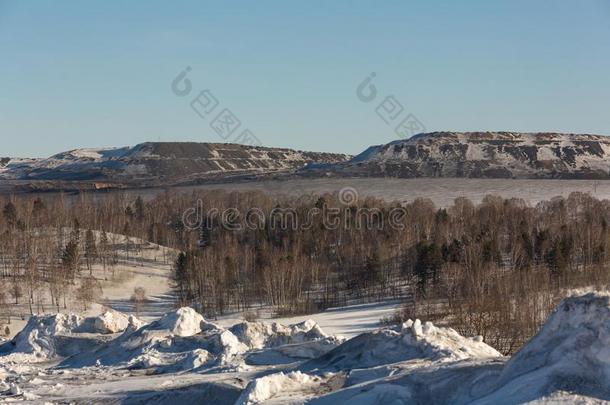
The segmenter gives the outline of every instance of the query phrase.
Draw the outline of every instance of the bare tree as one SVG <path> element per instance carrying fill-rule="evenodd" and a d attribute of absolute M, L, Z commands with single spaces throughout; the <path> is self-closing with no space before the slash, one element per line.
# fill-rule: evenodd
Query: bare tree
<path fill-rule="evenodd" d="M 142 306 L 146 301 L 146 292 L 144 288 L 142 287 L 136 287 L 135 289 L 134 287 L 134 292 L 131 297 L 131 300 L 134 304 L 136 315 L 139 316 L 141 312 Z"/>

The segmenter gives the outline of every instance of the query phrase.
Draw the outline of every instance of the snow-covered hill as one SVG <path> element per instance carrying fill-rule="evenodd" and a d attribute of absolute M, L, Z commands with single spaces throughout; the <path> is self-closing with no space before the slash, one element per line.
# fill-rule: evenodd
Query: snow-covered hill
<path fill-rule="evenodd" d="M 8 157 L 0 158 L 0 179 L 6 178 L 7 179 L 19 178 L 35 163 L 37 162 L 37 159 L 13 158 Z"/>
<path fill-rule="evenodd" d="M 270 173 L 296 170 L 313 163 L 336 163 L 349 159 L 349 155 L 298 151 L 288 149 L 259 147 L 231 144 L 180 142 L 148 142 L 131 147 L 100 149 L 78 149 L 60 153 L 45 159 L 18 160 L 6 158 L 0 159 L 0 179 L 41 180 L 72 180 L 117 181 L 129 182 L 136 180 L 184 180 L 196 177 Z"/>
<path fill-rule="evenodd" d="M 286 174 L 298 173 L 306 177 L 326 176 L 389 177 L 407 178 L 422 177 L 517 178 L 526 179 L 610 179 L 610 137 L 598 135 L 543 133 L 487 132 L 435 132 L 419 134 L 409 139 L 396 141 L 383 145 L 372 146 L 353 158 L 348 155 L 229 144 L 182 142 L 149 142 L 130 147 L 103 149 L 78 149 L 57 154 L 45 159 L 0 159 L 0 179 L 63 181 L 117 182 L 125 184 L 171 185 L 195 183 L 202 180 L 231 178 L 237 176 L 262 176 L 279 173 Z"/>
<path fill-rule="evenodd" d="M 598 179 L 610 179 L 610 136 L 548 133 L 480 132 L 435 132 L 419 134 L 409 139 L 395 141 L 388 144 L 371 147 L 345 164 L 336 165 L 336 172 L 345 175 L 403 177 L 448 177 L 527 178 Z"/>

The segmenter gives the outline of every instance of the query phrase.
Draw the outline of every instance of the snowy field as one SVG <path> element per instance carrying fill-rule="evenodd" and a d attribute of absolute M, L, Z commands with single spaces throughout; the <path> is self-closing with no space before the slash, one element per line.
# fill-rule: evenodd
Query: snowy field
<path fill-rule="evenodd" d="M 479 202 L 487 195 L 492 194 L 507 198 L 518 196 L 531 205 L 558 196 L 566 197 L 572 192 L 588 193 L 599 199 L 610 199 L 610 181 L 578 180 L 516 180 L 494 179 L 440 178 L 395 179 L 387 178 L 335 178 L 333 179 L 297 179 L 247 182 L 195 186 L 197 187 L 177 187 L 176 191 L 207 190 L 246 191 L 256 190 L 278 195 L 300 196 L 304 193 L 332 193 L 347 187 L 355 188 L 361 198 L 371 196 L 393 201 L 410 202 L 417 198 L 430 198 L 438 207 L 448 207 L 458 197 L 467 197 L 475 203 Z M 134 194 L 144 194 L 151 196 L 164 190 L 146 190 L 138 191 L 132 190 Z"/>
<path fill-rule="evenodd" d="M 107 308 L 131 314 L 132 313 L 147 321 L 157 318 L 175 307 L 175 299 L 170 286 L 171 271 L 176 255 L 175 250 L 134 238 L 130 238 L 128 244 L 124 236 L 107 233 L 117 263 L 113 266 L 109 265 L 105 268 L 98 262 L 92 265 L 91 273 L 85 268 L 81 270 L 79 279 L 91 275 L 99 282 L 101 294 L 94 302 L 88 303 L 85 311 L 82 303 L 76 300 L 74 292 L 76 286 L 72 286 L 67 290 L 66 299 L 60 299 L 60 312 L 77 312 L 83 315 L 92 315 L 101 313 Z M 28 299 L 24 296 L 19 300 L 19 304 L 10 303 L 11 320 L 9 325 L 11 338 L 24 326 L 30 314 Z M 53 304 L 48 286 L 37 288 L 33 308 L 34 313 L 53 313 L 58 311 Z M 146 300 L 136 308 L 131 298 L 136 287 L 142 287 L 146 293 Z M 99 242 L 99 233 L 95 232 L 97 237 Z"/>
<path fill-rule="evenodd" d="M 610 180 L 525 180 L 449 178 L 423 178 L 407 179 L 385 178 L 348 178 L 298 179 L 234 182 L 183 187 L 171 187 L 172 192 L 190 192 L 194 190 L 257 191 L 275 195 L 298 196 L 309 193 L 319 194 L 337 192 L 346 187 L 350 187 L 356 190 L 360 198 L 370 196 L 392 201 L 409 202 L 419 198 L 428 198 L 440 207 L 448 207 L 457 197 L 467 197 L 475 203 L 479 202 L 487 195 L 497 195 L 507 199 L 518 196 L 531 205 L 559 196 L 567 197 L 571 192 L 579 192 L 588 193 L 599 199 L 610 199 Z M 166 187 L 122 190 L 121 192 L 134 198 L 139 195 L 149 199 L 166 191 Z M 9 195 L 14 192 L 13 183 L 0 184 L 0 195 Z M 93 197 L 101 199 L 117 191 L 96 192 Z M 37 194 L 45 199 L 59 195 L 53 192 Z"/>

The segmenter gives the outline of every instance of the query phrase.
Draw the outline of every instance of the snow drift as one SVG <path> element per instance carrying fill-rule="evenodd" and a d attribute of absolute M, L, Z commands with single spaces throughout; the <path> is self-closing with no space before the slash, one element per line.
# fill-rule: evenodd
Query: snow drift
<path fill-rule="evenodd" d="M 409 320 L 403 324 L 399 330 L 385 329 L 359 335 L 317 359 L 308 362 L 303 365 L 302 370 L 323 369 L 346 370 L 357 368 L 365 368 L 417 359 L 434 361 L 439 360 L 452 361 L 473 358 L 479 358 L 500 357 L 500 353 L 477 338 L 465 338 L 450 328 L 436 327 L 430 322 L 422 324 L 420 320 L 413 321 Z"/>
<path fill-rule="evenodd" d="M 351 365 L 349 372 L 351 381 L 344 388 L 313 400 L 313 404 L 359 403 L 384 403 L 390 400 L 409 403 L 494 404 L 518 404 L 532 401 L 572 403 L 600 403 L 610 401 L 610 314 L 610 292 L 575 296 L 564 299 L 550 316 L 539 332 L 510 359 L 484 357 L 494 353 L 479 345 L 474 346 L 462 338 L 454 339 L 453 333 L 425 332 L 422 325 L 422 340 L 414 324 L 410 327 L 413 338 L 417 335 L 417 350 L 408 349 L 397 342 L 399 333 L 388 331 L 359 336 L 324 356 L 319 364 L 347 368 Z M 435 360 L 423 362 L 414 360 L 396 365 L 391 374 L 384 368 L 366 368 L 384 361 L 394 361 L 398 358 L 413 358 L 409 353 Z M 394 355 L 379 355 L 382 347 L 395 351 Z M 461 343 L 466 343 L 462 349 L 455 350 Z M 358 355 L 362 355 L 362 361 L 356 361 Z M 397 355 L 402 348 L 402 355 Z"/>
<path fill-rule="evenodd" d="M 298 371 L 294 371 L 286 374 L 282 372 L 258 378 L 249 383 L 234 405 L 250 405 L 257 404 L 272 398 L 281 392 L 294 391 L 302 391 L 305 387 L 318 384 L 321 380 L 321 377 L 307 375 Z"/>
<path fill-rule="evenodd" d="M 516 401 L 523 402 L 549 395 L 554 392 L 563 391 L 591 396 L 610 401 L 610 293 L 597 293 L 575 296 L 564 299 L 550 316 L 538 334 L 532 339 L 508 361 L 494 387 L 494 392 L 485 401 L 491 402 L 508 395 Z"/>
<path fill-rule="evenodd" d="M 288 326 L 277 323 L 249 322 L 244 322 L 234 325 L 229 329 L 242 343 L 246 344 L 251 351 L 247 357 L 247 364 L 264 365 L 289 363 L 299 359 L 313 359 L 333 349 L 345 341 L 343 337 L 332 336 L 324 333 L 317 323 L 311 319 L 306 321 Z"/>
<path fill-rule="evenodd" d="M 325 339 L 329 337 L 313 320 L 308 320 L 303 322 L 288 326 L 277 323 L 268 324 L 260 322 L 243 322 L 235 325 L 230 328 L 231 332 L 237 336 L 241 341 L 252 349 L 259 349 L 279 346 L 289 344 L 300 343 L 320 339 Z"/>
<path fill-rule="evenodd" d="M 301 357 L 306 354 L 312 357 L 322 354 L 338 345 L 341 340 L 325 334 L 314 321 L 310 321 L 288 326 L 277 324 L 249 323 L 245 322 L 226 329 L 207 321 L 192 308 L 184 307 L 166 314 L 158 320 L 139 328 L 134 324 L 129 324 L 123 334 L 93 351 L 86 351 L 63 361 L 60 367 L 106 366 L 145 369 L 153 368 L 159 373 L 172 372 L 196 369 L 222 368 L 226 370 L 233 369 L 241 369 L 246 366 L 246 358 L 253 352 L 259 353 L 268 348 L 283 350 L 282 355 L 292 359 L 286 362 L 296 361 L 293 357 Z M 266 362 L 259 357 L 259 362 Z M 311 347 L 307 344 L 318 344 Z"/>
<path fill-rule="evenodd" d="M 96 317 L 83 317 L 71 313 L 67 314 L 61 313 L 50 315 L 35 315 L 30 318 L 24 328 L 9 342 L 0 345 L 0 353 L 5 355 L 18 353 L 30 355 L 31 359 L 46 359 L 58 356 L 66 356 L 80 351 L 80 345 L 95 345 L 106 339 L 88 335 L 91 334 L 109 334 L 119 332 L 128 327 L 129 321 L 126 315 L 115 311 L 108 311 Z M 138 323 L 140 321 L 132 320 L 132 322 Z"/>
<path fill-rule="evenodd" d="M 145 326 L 132 316 L 126 319 L 120 314 L 104 314 L 94 318 L 84 318 L 71 314 L 63 314 L 34 317 L 12 341 L 0 346 L 0 352 L 18 355 L 14 357 L 0 357 L 0 400 L 6 396 L 27 398 L 71 398 L 69 391 L 58 380 L 77 391 L 81 388 L 76 384 L 93 385 L 79 392 L 111 392 L 93 399 L 143 400 L 152 392 L 165 402 L 180 394 L 193 399 L 205 394 L 209 402 L 242 404 L 304 402 L 316 404 L 362 403 L 509 404 L 536 401 L 596 403 L 610 401 L 610 293 L 592 293 L 563 300 L 538 333 L 511 359 L 502 356 L 479 338 L 465 338 L 452 329 L 411 320 L 400 326 L 362 334 L 348 341 L 325 334 L 314 321 L 290 325 L 242 322 L 227 329 L 209 322 L 191 308 L 178 309 Z M 64 357 L 59 366 L 49 369 L 48 364 L 29 362 L 29 356 L 36 359 Z M 125 398 L 116 395 L 117 378 L 124 379 Z M 145 374 L 178 372 L 180 376 L 141 378 Z M 124 328 L 123 334 L 107 334 L 112 330 Z"/>
<path fill-rule="evenodd" d="M 213 348 L 217 355 L 223 352 L 232 352 L 235 348 L 227 347 L 237 340 L 229 337 L 221 337 L 222 331 L 205 320 L 201 315 L 191 308 L 185 307 L 166 314 L 158 320 L 143 326 L 136 318 L 129 317 L 123 334 L 93 351 L 86 351 L 64 361 L 61 366 L 77 367 L 98 365 L 111 366 L 120 366 L 132 368 L 146 368 L 194 364 L 200 366 L 203 358 L 207 360 L 215 357 L 201 351 Z M 202 329 L 207 331 L 205 335 L 201 335 Z"/>
<path fill-rule="evenodd" d="M 56 336 L 63 334 L 70 334 L 83 323 L 83 318 L 74 314 L 55 314 L 57 315 L 37 316 L 32 316 L 23 329 L 9 342 L 0 347 L 0 353 L 17 353 L 30 354 L 39 358 L 46 358 L 54 356 L 57 350 L 56 343 Z"/>
<path fill-rule="evenodd" d="M 129 318 L 127 315 L 114 311 L 107 311 L 102 314 L 94 319 L 93 330 L 98 333 L 106 333 L 110 334 L 124 331 L 130 324 Z M 134 321 L 132 316 L 132 322 Z"/>

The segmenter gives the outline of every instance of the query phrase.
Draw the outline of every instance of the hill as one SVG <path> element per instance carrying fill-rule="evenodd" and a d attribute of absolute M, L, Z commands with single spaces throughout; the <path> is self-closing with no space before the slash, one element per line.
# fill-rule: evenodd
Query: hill
<path fill-rule="evenodd" d="M 16 159 L 4 158 L 0 159 L 0 179 L 30 180 L 79 181 L 112 181 L 116 182 L 167 181 L 179 182 L 201 177 L 213 177 L 237 175 L 256 175 L 283 172 L 291 172 L 313 163 L 335 163 L 348 160 L 349 155 L 299 151 L 281 148 L 270 148 L 231 144 L 182 142 L 149 142 L 130 147 L 99 149 L 78 149 L 60 153 L 45 159 Z"/>
<path fill-rule="evenodd" d="M 517 178 L 530 179 L 610 179 L 610 138 L 605 136 L 551 133 L 479 132 L 434 132 L 419 134 L 407 140 L 398 140 L 385 145 L 373 146 L 346 163 L 341 163 L 336 166 L 332 173 L 347 176 L 390 177 L 408 178 L 421 177 Z"/>

